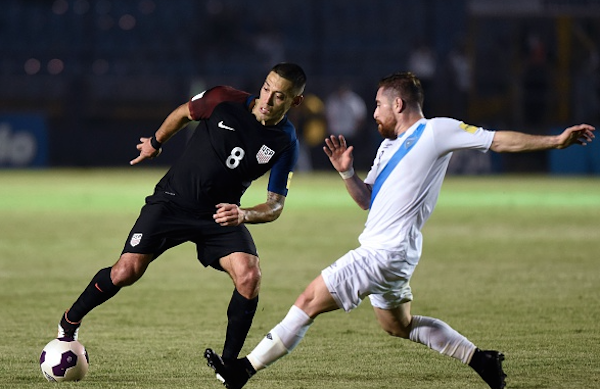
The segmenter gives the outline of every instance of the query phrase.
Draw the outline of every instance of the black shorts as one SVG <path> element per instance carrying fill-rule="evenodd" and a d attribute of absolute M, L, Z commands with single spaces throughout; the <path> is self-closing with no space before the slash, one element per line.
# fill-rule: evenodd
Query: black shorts
<path fill-rule="evenodd" d="M 235 252 L 242 252 L 258 256 L 255 244 L 249 231 L 243 224 L 235 227 L 227 226 L 221 226 L 213 220 L 212 212 L 194 212 L 180 206 L 166 199 L 154 196 L 149 196 L 141 210 L 140 214 L 127 239 L 122 253 L 154 254 L 155 259 L 167 250 L 188 241 L 196 244 L 198 260 L 205 266 L 211 266 L 221 270 L 218 260 L 223 257 Z"/>

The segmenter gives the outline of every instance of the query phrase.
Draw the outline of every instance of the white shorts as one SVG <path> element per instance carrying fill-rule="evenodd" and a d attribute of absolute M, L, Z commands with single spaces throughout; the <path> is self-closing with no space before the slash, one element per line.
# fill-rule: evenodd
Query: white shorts
<path fill-rule="evenodd" d="M 409 282 L 419 258 L 407 258 L 406 252 L 392 252 L 384 250 L 377 250 L 361 247 L 350 251 L 324 270 L 321 273 L 328 289 L 340 308 L 349 311 L 357 307 L 365 297 L 369 296 L 372 305 L 377 308 L 386 309 L 396 308 L 401 304 L 412 300 L 413 298 Z"/>

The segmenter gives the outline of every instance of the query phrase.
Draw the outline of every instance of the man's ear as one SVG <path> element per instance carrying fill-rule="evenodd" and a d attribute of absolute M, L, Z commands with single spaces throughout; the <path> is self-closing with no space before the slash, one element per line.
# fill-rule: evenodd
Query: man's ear
<path fill-rule="evenodd" d="M 296 107 L 300 105 L 303 101 L 304 100 L 304 96 L 303 95 L 299 95 L 299 96 L 294 97 L 292 105 L 292 107 Z"/>
<path fill-rule="evenodd" d="M 395 102 L 396 112 L 401 113 L 405 110 L 406 106 L 406 102 L 399 97 L 398 96 L 395 100 Z"/>

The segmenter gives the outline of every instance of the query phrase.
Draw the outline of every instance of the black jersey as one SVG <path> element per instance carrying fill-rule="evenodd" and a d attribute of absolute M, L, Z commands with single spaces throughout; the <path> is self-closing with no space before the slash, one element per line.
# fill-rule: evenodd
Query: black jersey
<path fill-rule="evenodd" d="M 189 208 L 213 211 L 216 204 L 221 203 L 239 204 L 243 194 L 253 181 L 271 170 L 268 190 L 283 195 L 287 195 L 288 182 L 298 157 L 298 142 L 294 127 L 286 117 L 275 126 L 265 126 L 256 120 L 250 109 L 254 99 L 250 94 L 227 87 L 216 87 L 192 98 L 189 103 L 192 119 L 200 121 L 183 153 L 157 185 L 155 191 L 156 195 L 167 196 L 177 203 Z"/>

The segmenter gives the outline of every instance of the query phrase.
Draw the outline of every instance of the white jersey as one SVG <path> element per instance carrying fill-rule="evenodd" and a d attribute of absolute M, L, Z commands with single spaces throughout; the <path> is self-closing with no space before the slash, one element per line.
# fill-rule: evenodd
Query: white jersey
<path fill-rule="evenodd" d="M 364 230 L 358 239 L 362 246 L 375 249 L 410 252 L 412 266 L 416 265 L 421 252 L 421 229 L 435 207 L 453 150 L 472 149 L 487 152 L 491 145 L 495 132 L 472 126 L 451 118 L 420 119 L 396 140 L 385 139 L 379 147 L 373 164 L 364 182 L 373 187 L 370 209 Z"/>

